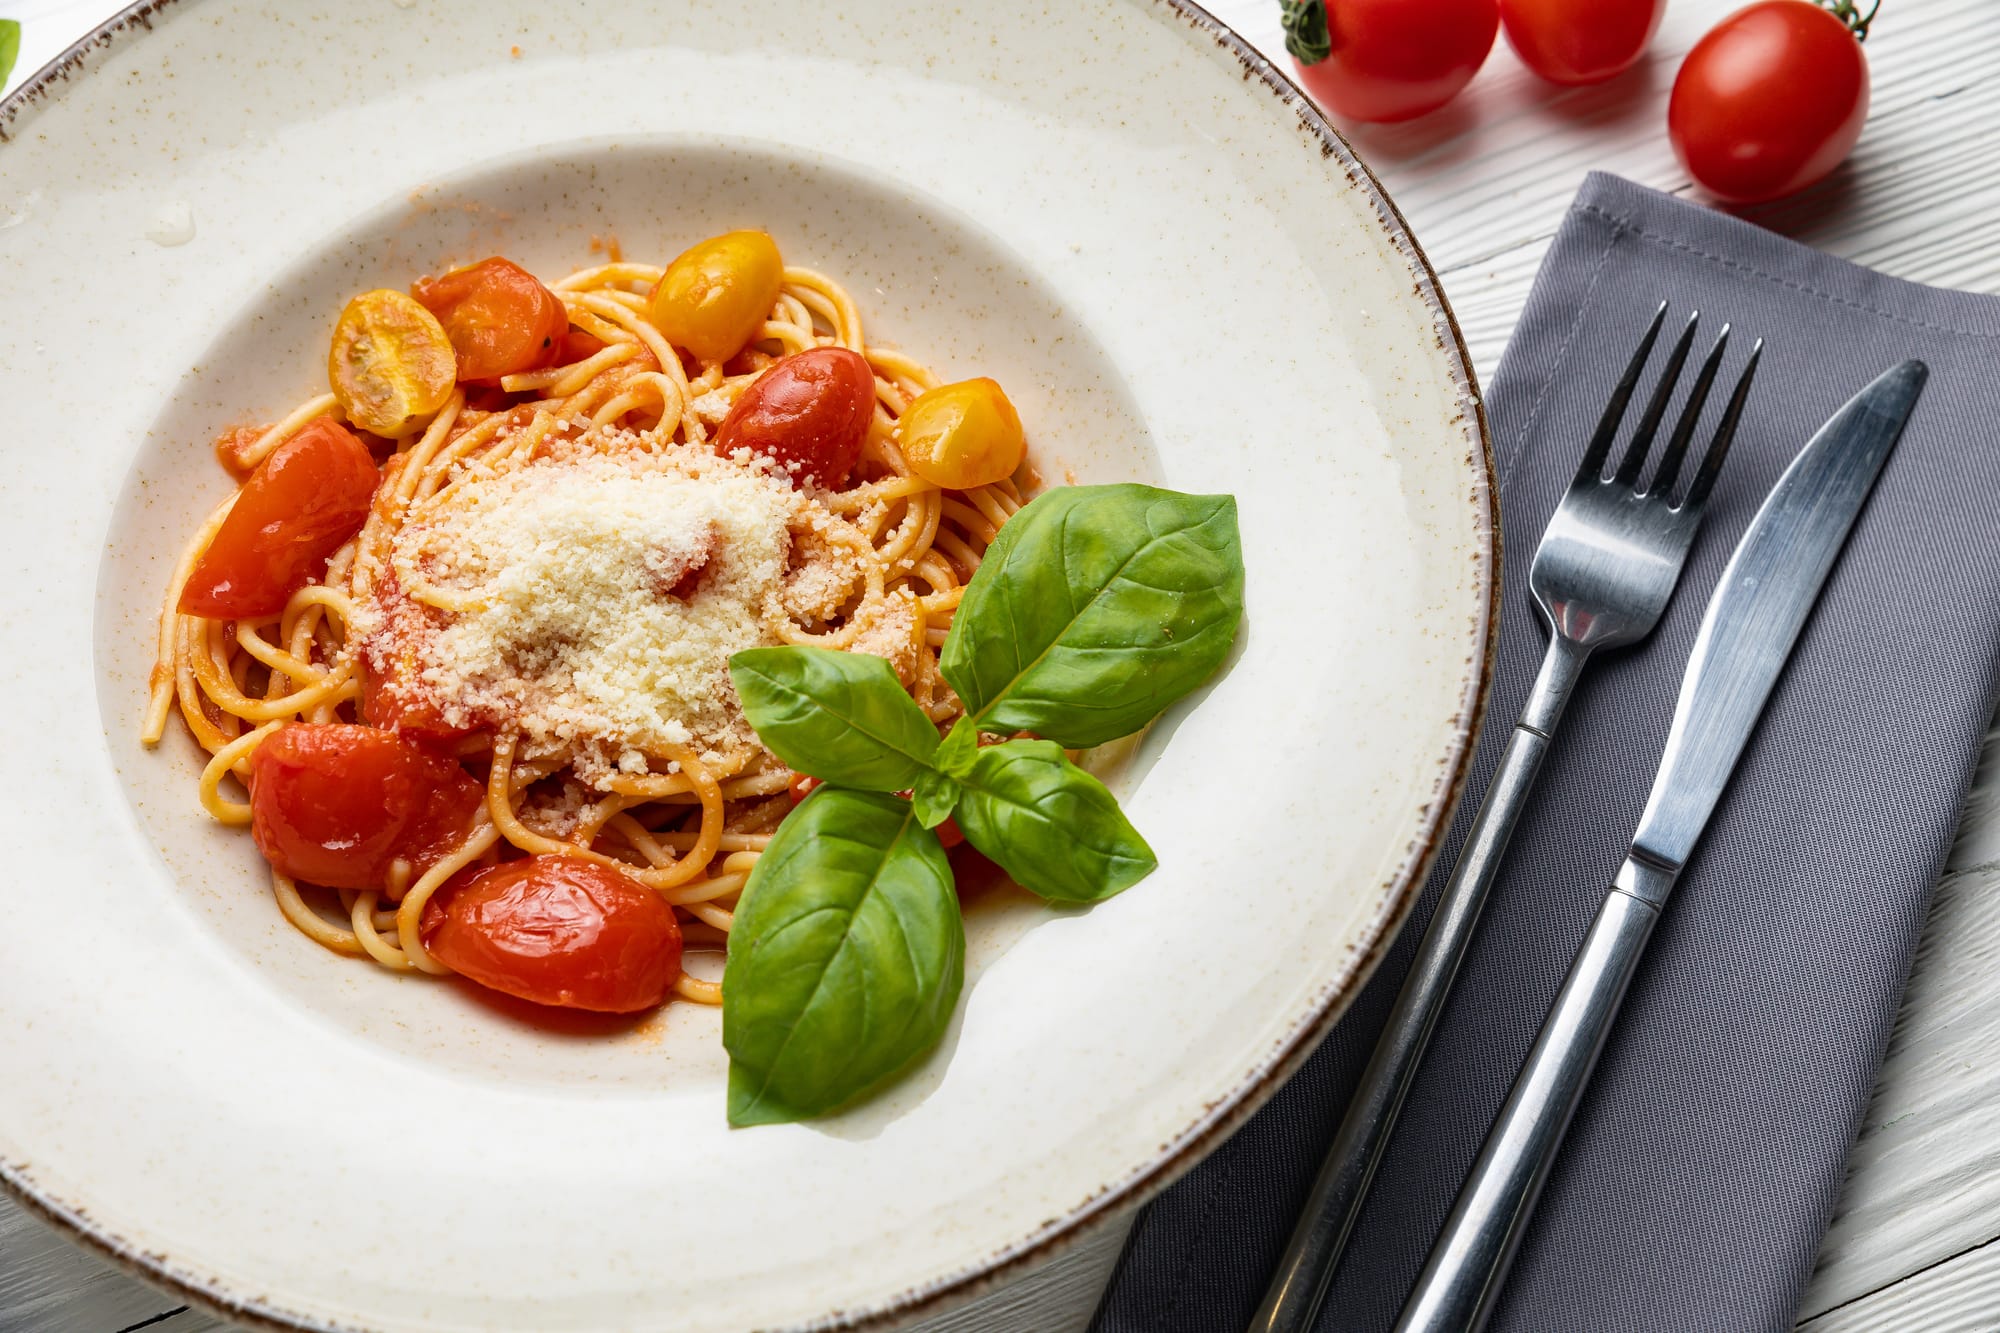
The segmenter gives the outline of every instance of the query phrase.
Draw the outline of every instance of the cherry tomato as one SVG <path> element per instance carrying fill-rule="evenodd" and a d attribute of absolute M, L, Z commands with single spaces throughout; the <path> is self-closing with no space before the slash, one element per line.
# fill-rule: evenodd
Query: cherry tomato
<path fill-rule="evenodd" d="M 411 296 L 439 320 L 456 354 L 457 378 L 462 382 L 493 381 L 504 375 L 555 365 L 570 325 L 562 300 L 528 272 L 504 258 L 495 257 L 412 284 Z"/>
<path fill-rule="evenodd" d="M 455 876 L 426 904 L 421 925 L 422 940 L 436 959 L 476 983 L 537 1004 L 623 1014 L 651 1008 L 665 1000 L 679 972 L 683 940 L 671 908 L 654 891 L 613 867 L 573 857 L 538 855 Z"/>
<path fill-rule="evenodd" d="M 1507 38 L 1524 63 L 1543 78 L 1560 85 L 1580 85 L 1605 81 L 1632 66 L 1644 52 L 1664 14 L 1666 0 L 1499 0 L 1500 16 Z"/>
<path fill-rule="evenodd" d="M 899 422 L 899 442 L 913 473 L 946 489 L 964 490 L 1006 479 L 1019 467 L 1026 450 L 1019 416 L 996 381 L 983 377 L 926 391 L 911 403 Z"/>
<path fill-rule="evenodd" d="M 360 429 L 393 439 L 412 434 L 428 422 L 449 398 L 457 377 L 455 352 L 447 334 L 435 316 L 408 295 L 385 289 L 360 294 L 350 301 L 338 319 L 329 352 L 328 373 L 331 388 L 349 422 Z"/>
<path fill-rule="evenodd" d="M 1844 159 L 1860 135 L 1869 108 L 1870 74 L 1859 40 L 1840 18 L 1806 0 L 1762 0 L 1724 19 L 1693 47 L 1676 77 L 1667 114 L 1670 137 L 1678 157 L 1694 179 L 1721 200 L 1738 203 L 1760 202 L 1795 192 L 1823 178 Z"/>
<path fill-rule="evenodd" d="M 1317 100 L 1337 115 L 1353 121 L 1386 122 L 1411 119 L 1442 107 L 1467 85 L 1490 52 L 1498 27 L 1497 0 L 1325 0 L 1324 57 L 1310 64 L 1303 58 L 1294 61 L 1302 83 Z M 1303 20 L 1292 23 L 1293 48 L 1319 49 L 1315 25 Z"/>
<path fill-rule="evenodd" d="M 422 682 L 422 652 L 440 628 L 437 613 L 403 593 L 392 568 L 381 573 L 371 594 L 380 627 L 363 641 L 364 673 L 360 717 L 370 726 L 434 742 L 448 742 L 470 734 L 471 728 L 456 726 L 447 720 L 435 693 Z"/>
<path fill-rule="evenodd" d="M 389 733 L 359 725 L 288 723 L 267 736 L 251 756 L 252 837 L 273 867 L 296 880 L 331 888 L 382 888 L 392 861 L 403 857 L 418 873 L 460 845 L 483 799 L 483 788 L 455 762 Z"/>
<path fill-rule="evenodd" d="M 778 361 L 742 393 L 718 429 L 717 448 L 725 454 L 746 448 L 778 461 L 796 478 L 835 488 L 844 485 L 859 457 L 875 408 L 875 380 L 866 358 L 846 348 L 820 346 Z"/>
<path fill-rule="evenodd" d="M 702 242 L 679 255 L 669 265 L 650 295 L 650 313 L 654 323 L 671 344 L 687 349 L 704 362 L 726 361 L 750 341 L 773 310 L 782 285 L 783 261 L 775 242 L 762 231 L 733 231 Z"/>
<path fill-rule="evenodd" d="M 569 365 L 586 359 L 602 350 L 606 344 L 595 336 L 583 330 L 572 327 L 567 330 L 561 341 L 552 365 Z"/>
<path fill-rule="evenodd" d="M 354 434 L 327 418 L 315 418 L 266 457 L 246 481 L 212 541 L 196 562 L 177 602 L 180 612 L 214 618 L 246 618 L 279 614 L 292 593 L 323 571 L 326 559 L 359 530 L 367 518 L 380 475 L 365 446 Z"/>

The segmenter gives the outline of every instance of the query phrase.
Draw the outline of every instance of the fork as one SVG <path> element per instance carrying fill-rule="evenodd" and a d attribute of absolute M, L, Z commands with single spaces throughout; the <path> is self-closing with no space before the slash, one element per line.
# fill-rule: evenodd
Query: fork
<path fill-rule="evenodd" d="M 1671 496 L 1726 350 L 1730 330 L 1726 324 L 1702 363 L 1650 481 L 1640 485 L 1641 472 L 1689 356 L 1700 316 L 1689 315 L 1614 473 L 1603 473 L 1624 416 L 1656 344 L 1669 307 L 1662 301 L 1617 383 L 1571 483 L 1544 532 L 1530 569 L 1529 590 L 1551 636 L 1541 667 L 1383 1030 L 1249 1333 L 1308 1333 L 1324 1299 L 1380 1157 L 1495 879 L 1507 845 L 1575 685 L 1595 651 L 1636 643 L 1655 628 L 1674 590 L 1734 434 L 1761 352 L 1761 339 L 1750 353 L 1697 469 L 1678 501 Z"/>

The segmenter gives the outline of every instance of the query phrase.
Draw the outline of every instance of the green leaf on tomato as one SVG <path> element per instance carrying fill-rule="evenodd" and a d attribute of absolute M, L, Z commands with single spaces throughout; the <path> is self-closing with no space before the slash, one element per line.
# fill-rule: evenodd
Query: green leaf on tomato
<path fill-rule="evenodd" d="M 1136 484 L 1057 488 L 1030 502 L 1002 527 L 964 593 L 940 659 L 941 672 L 962 698 L 979 731 L 1026 730 L 1078 749 L 1132 734 L 1211 677 L 1225 659 L 1242 618 L 1244 575 L 1234 497 L 1190 495 Z"/>
<path fill-rule="evenodd" d="M 1003 868 L 1016 883 L 1043 898 L 1066 903 L 1089 903 L 1108 898 L 1146 877 L 1158 866 L 1154 853 L 1125 817 L 1111 792 L 1096 778 L 1070 762 L 1059 745 L 1049 741 L 1019 740 L 980 750 L 970 772 L 964 777 L 955 817 L 968 842 Z"/>
<path fill-rule="evenodd" d="M 1281 0 L 1281 19 L 1287 51 L 1303 63 L 1315 64 L 1327 60 L 1332 48 L 1328 17 L 1323 0 Z"/>
<path fill-rule="evenodd" d="M 823 786 L 787 817 L 756 865 L 737 908 L 723 984 L 723 1041 L 731 1059 L 728 1100 L 729 1122 L 738 1126 L 786 1122 L 835 1111 L 899 1072 L 936 1044 L 949 1022 L 962 987 L 965 939 L 950 867 L 936 835 L 921 827 L 911 802 L 887 795 Z"/>
<path fill-rule="evenodd" d="M 730 675 L 745 714 L 764 745 L 791 768 L 832 783 L 869 791 L 894 792 L 911 788 L 940 746 L 936 727 L 909 696 L 886 660 L 870 655 L 796 646 L 747 649 L 730 658 Z"/>

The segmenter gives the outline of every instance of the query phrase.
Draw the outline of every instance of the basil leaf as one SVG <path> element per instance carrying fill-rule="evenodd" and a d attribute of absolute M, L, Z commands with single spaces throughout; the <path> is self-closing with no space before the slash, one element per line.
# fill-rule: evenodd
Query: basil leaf
<path fill-rule="evenodd" d="M 840 785 L 882 792 L 909 790 L 940 745 L 936 727 L 904 690 L 887 660 L 870 655 L 794 646 L 744 650 L 730 657 L 730 674 L 745 713 L 763 745 L 793 769 Z"/>
<path fill-rule="evenodd" d="M 932 770 L 928 770 L 918 777 L 912 792 L 912 804 L 920 824 L 927 829 L 934 829 L 948 819 L 962 792 L 958 782 L 942 773 Z"/>
<path fill-rule="evenodd" d="M 18 59 L 21 37 L 20 22 L 10 19 L 0 19 L 0 91 L 4 91 L 8 79 Z"/>
<path fill-rule="evenodd" d="M 1054 901 L 1085 903 L 1109 898 L 1151 873 L 1158 863 L 1151 849 L 1126 819 L 1109 790 L 1097 779 L 1068 761 L 1061 746 L 1051 741 L 1013 741 L 980 750 L 954 814 L 968 841 L 1025 889 Z"/>
<path fill-rule="evenodd" d="M 970 766 L 979 749 L 979 732 L 969 717 L 961 716 L 932 756 L 930 762 L 931 766 L 946 776 L 959 777 L 970 771 Z"/>
<path fill-rule="evenodd" d="M 911 803 L 892 796 L 821 787 L 786 819 L 756 865 L 737 908 L 723 984 L 723 1040 L 730 1057 L 728 1120 L 740 1126 L 789 1121 L 833 1111 L 901 1070 L 939 1041 L 955 1007 L 963 983 L 964 933 L 950 867 L 936 836 L 918 825 Z"/>
<path fill-rule="evenodd" d="M 1243 572 L 1235 502 L 1230 496 L 1193 496 L 1134 484 L 1054 489 L 1033 500 L 1003 526 L 964 593 L 939 665 L 982 731 L 1030 730 L 1074 749 L 1096 745 L 1136 731 L 1214 674 L 1228 653 L 1243 612 Z"/>

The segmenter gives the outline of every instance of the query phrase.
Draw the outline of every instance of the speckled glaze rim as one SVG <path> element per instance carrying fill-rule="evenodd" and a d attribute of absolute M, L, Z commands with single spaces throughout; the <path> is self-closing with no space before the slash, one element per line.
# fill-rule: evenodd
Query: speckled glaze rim
<path fill-rule="evenodd" d="M 1452 749 L 1445 755 L 1420 830 L 1354 950 L 1356 957 L 1347 974 L 1316 998 L 1293 1031 L 1228 1094 L 1162 1148 L 1151 1163 L 1009 1247 L 954 1274 L 905 1291 L 874 1308 L 843 1311 L 777 1333 L 895 1329 L 963 1303 L 1054 1258 L 1109 1221 L 1141 1206 L 1191 1169 L 1268 1100 L 1314 1051 L 1372 975 L 1414 904 L 1465 790 L 1486 710 L 1497 649 L 1501 590 L 1501 538 L 1491 436 L 1481 395 L 1461 331 L 1428 258 L 1383 186 L 1342 135 L 1287 75 L 1228 26 L 1191 0 L 1131 0 L 1158 7 L 1213 41 L 1293 114 L 1320 146 L 1321 156 L 1366 196 L 1390 245 L 1408 264 L 1415 293 L 1432 314 L 1436 339 L 1458 390 L 1458 411 L 1477 437 L 1470 496 L 1482 544 L 1474 554 L 1479 648 L 1467 663 Z M 145 1252 L 93 1222 L 85 1212 L 35 1189 L 15 1165 L 0 1159 L 0 1186 L 29 1213 L 100 1257 L 182 1300 L 244 1326 L 293 1333 L 352 1333 L 351 1326 L 327 1323 L 230 1292 L 214 1279 L 178 1270 L 170 1256 Z M 97 53 L 152 27 L 151 17 L 182 0 L 139 0 L 80 39 L 0 102 L 0 144 L 25 112 L 61 93 L 69 82 L 90 69 Z"/>

